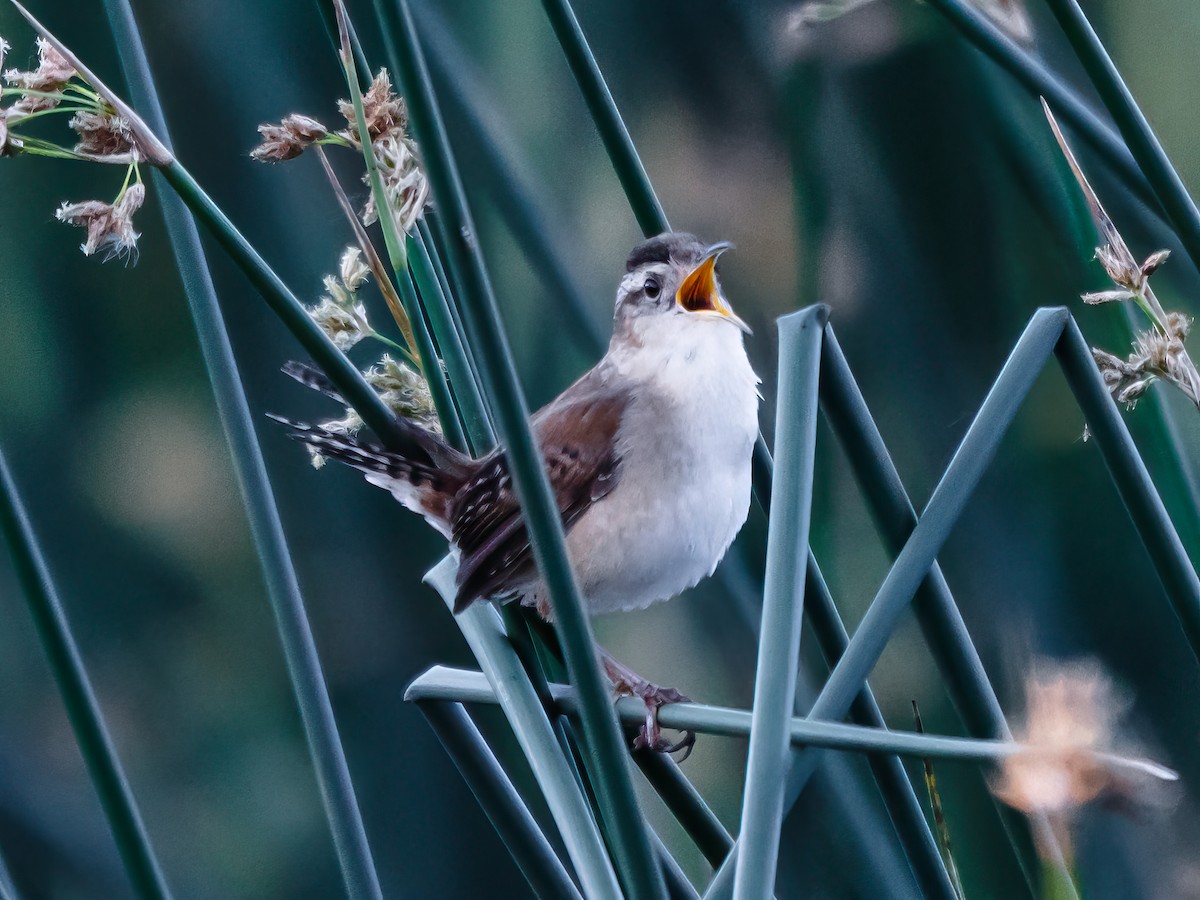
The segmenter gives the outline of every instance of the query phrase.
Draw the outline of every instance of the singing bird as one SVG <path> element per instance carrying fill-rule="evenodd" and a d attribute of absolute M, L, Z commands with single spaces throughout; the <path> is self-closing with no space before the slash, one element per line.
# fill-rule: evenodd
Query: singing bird
<path fill-rule="evenodd" d="M 638 609 L 674 597 L 712 573 L 747 518 L 751 495 L 751 456 L 758 429 L 758 383 L 742 342 L 748 327 L 730 308 L 717 278 L 716 263 L 730 243 L 705 244 L 689 233 L 663 233 L 634 247 L 617 290 L 613 335 L 606 355 L 589 371 L 531 418 L 564 526 L 569 558 L 589 614 Z M 365 438 L 330 432 L 317 426 L 285 421 L 294 436 L 324 455 L 356 468 L 447 537 L 459 555 L 455 613 L 482 599 L 530 604 L 547 620 L 552 614 L 549 597 L 537 570 L 503 452 L 498 449 L 476 460 L 446 445 L 439 437 L 412 425 L 423 458 L 391 452 Z M 672 745 L 658 732 L 657 707 L 685 699 L 677 692 L 650 684 L 599 649 L 604 667 L 617 692 L 641 697 L 648 717 L 636 743 L 667 751 L 690 746 L 691 735 Z"/>

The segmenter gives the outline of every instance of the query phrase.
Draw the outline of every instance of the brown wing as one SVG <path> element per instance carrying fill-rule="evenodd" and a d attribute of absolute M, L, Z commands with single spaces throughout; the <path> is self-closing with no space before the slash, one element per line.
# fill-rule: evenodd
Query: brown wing
<path fill-rule="evenodd" d="M 620 463 L 615 440 L 626 402 L 626 394 L 610 389 L 598 370 L 592 370 L 533 418 L 532 424 L 566 530 L 592 505 L 616 485 Z M 456 613 L 483 597 L 503 597 L 532 573 L 534 563 L 526 528 L 503 454 L 495 453 L 481 464 L 477 474 L 456 494 L 451 510 L 452 536 L 461 553 L 457 579 Z"/>

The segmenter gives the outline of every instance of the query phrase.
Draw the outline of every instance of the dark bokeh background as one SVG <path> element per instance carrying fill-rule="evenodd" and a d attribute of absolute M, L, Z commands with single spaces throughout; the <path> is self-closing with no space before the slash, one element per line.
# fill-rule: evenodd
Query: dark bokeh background
<path fill-rule="evenodd" d="M 820 28 L 796 30 L 787 3 L 579 3 L 579 14 L 673 224 L 740 247 L 722 264 L 729 297 L 755 330 L 750 350 L 764 381 L 764 428 L 771 432 L 776 316 L 816 301 L 831 303 L 834 326 L 918 507 L 925 501 L 1022 326 L 1036 306 L 1071 304 L 1089 340 L 1121 351 L 1129 336 L 1116 310 L 1085 308 L 1074 298 L 1105 283 L 1038 106 L 921 4 L 881 0 Z M 154 197 L 137 220 L 143 234 L 138 265 L 102 264 L 77 253 L 80 233 L 52 221 L 60 201 L 115 195 L 120 173 L 95 166 L 28 158 L 0 161 L 0 430 L 169 882 L 180 897 L 326 897 L 340 894 L 338 873 L 239 497 Z M 1097 656 L 1125 687 L 1131 705 L 1123 740 L 1180 769 L 1185 787 L 1175 808 L 1135 820 L 1093 811 L 1080 822 L 1080 872 L 1091 897 L 1200 896 L 1197 666 L 1060 375 L 1050 367 L 1028 402 L 940 560 L 1007 708 L 1017 712 L 1031 656 Z M 387 496 L 333 465 L 318 473 L 266 420 L 260 430 L 383 884 L 389 897 L 524 896 L 522 879 L 420 715 L 400 699 L 406 683 L 432 663 L 471 664 L 451 617 L 419 577 L 445 547 Z M 267 168 L 248 159 L 257 124 L 299 110 L 329 121 L 344 86 L 313 3 L 136 3 L 180 157 L 299 295 L 313 300 L 350 236 L 313 158 Z M 626 251 L 640 236 L 538 3 L 413 2 L 426 43 L 516 152 L 558 256 L 602 331 Z M 123 897 L 129 890 L 7 561 L 0 572 L 0 850 L 27 898 Z M 753 681 L 753 606 L 710 583 L 669 604 L 595 623 L 607 646 L 647 676 L 709 703 L 748 705 Z M 494 203 L 493 177 L 453 101 L 446 111 L 530 402 L 545 402 L 594 360 L 544 265 L 523 255 Z M 1200 8 L 1189 0 L 1086 4 L 1188 184 L 1200 184 L 1194 78 Z M 810 790 L 784 834 L 782 896 L 870 896 L 898 871 L 894 847 L 854 841 L 845 822 L 872 814 L 870 789 L 851 795 L 834 786 L 863 777 L 862 762 L 831 759 L 830 776 Z M 888 565 L 836 443 L 822 429 L 813 544 L 848 623 L 856 623 Z M 240 276 L 214 249 L 214 272 L 253 410 L 303 418 L 334 413 L 277 371 L 300 350 Z M 970 897 L 1013 897 L 1018 877 L 975 770 L 945 763 L 938 775 Z M 891 725 L 911 729 L 910 699 L 918 699 L 931 731 L 960 728 L 915 626 L 905 623 L 872 678 Z M 101 74 L 121 84 L 100 3 L 39 2 L 33 9 Z M 739 811 L 745 743 L 705 737 L 685 767 L 731 828 Z M 1147 401 L 1127 417 L 1196 560 L 1198 535 L 1155 425 L 1160 407 Z M 1085 152 L 1081 157 L 1137 254 L 1173 244 Z M 1197 277 L 1181 254 L 1155 280 L 1166 306 L 1196 312 Z M 761 563 L 762 520 L 754 514 L 727 584 L 753 578 Z M 1196 478 L 1200 428 L 1181 398 L 1162 392 Z M 650 800 L 651 817 L 692 875 L 708 871 L 663 810 Z M 1032 9 L 1040 52 L 1078 81 L 1051 21 Z M 0 31 L 14 46 L 8 66 L 32 62 L 32 34 L 1 6 Z M 373 62 L 382 59 L 369 3 L 351 7 Z M 509 740 L 498 718 L 481 719 L 502 746 Z"/>

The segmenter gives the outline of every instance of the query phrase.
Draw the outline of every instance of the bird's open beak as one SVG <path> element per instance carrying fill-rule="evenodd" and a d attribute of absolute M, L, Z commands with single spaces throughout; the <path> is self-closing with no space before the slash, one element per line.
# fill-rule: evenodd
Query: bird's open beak
<path fill-rule="evenodd" d="M 716 282 L 715 267 L 717 260 L 722 253 L 733 248 L 732 243 L 722 242 L 710 246 L 702 263 L 686 277 L 677 291 L 676 302 L 683 309 L 693 313 L 719 315 L 746 333 L 752 332 L 744 321 L 739 318 L 722 298 Z"/>

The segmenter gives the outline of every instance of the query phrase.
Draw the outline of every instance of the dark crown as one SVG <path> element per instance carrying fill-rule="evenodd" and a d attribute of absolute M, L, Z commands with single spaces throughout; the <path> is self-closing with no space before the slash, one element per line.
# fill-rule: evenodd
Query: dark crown
<path fill-rule="evenodd" d="M 641 242 L 635 246 L 630 253 L 626 263 L 627 272 L 631 272 L 648 263 L 667 263 L 673 260 L 683 262 L 698 262 L 706 246 L 695 235 L 684 232 L 666 232 Z"/>

